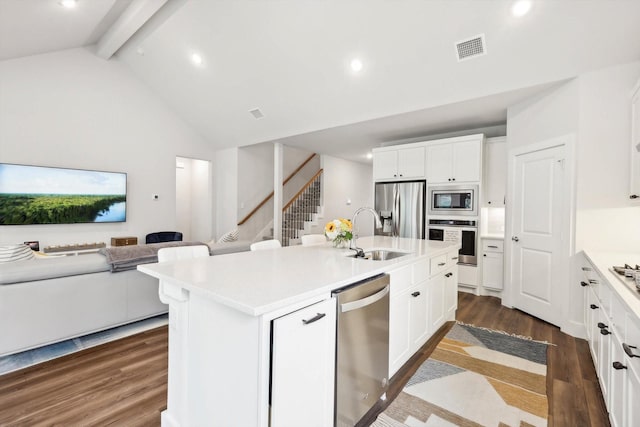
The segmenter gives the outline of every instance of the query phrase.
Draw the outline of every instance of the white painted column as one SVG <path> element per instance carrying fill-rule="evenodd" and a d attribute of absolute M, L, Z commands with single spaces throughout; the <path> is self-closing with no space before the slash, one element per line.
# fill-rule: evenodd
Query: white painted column
<path fill-rule="evenodd" d="M 284 151 L 282 143 L 274 143 L 274 201 L 273 228 L 274 238 L 282 241 L 282 218 L 283 196 L 283 164 L 284 160 L 283 153 Z"/>

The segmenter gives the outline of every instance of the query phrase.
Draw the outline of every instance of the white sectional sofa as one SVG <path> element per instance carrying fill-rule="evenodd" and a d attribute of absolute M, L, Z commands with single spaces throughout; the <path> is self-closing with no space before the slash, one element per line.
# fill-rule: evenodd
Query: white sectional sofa
<path fill-rule="evenodd" d="M 76 337 L 162 314 L 168 312 L 168 306 L 161 302 L 158 295 L 158 280 L 136 270 L 134 265 L 130 270 L 112 272 L 113 266 L 108 263 L 105 255 L 97 253 L 76 256 L 48 257 L 0 264 L 0 356 L 11 354 Z M 215 255 L 248 250 L 250 242 L 234 242 L 230 244 L 210 245 L 210 254 Z"/>
<path fill-rule="evenodd" d="M 103 255 L 97 254 L 13 262 L 0 266 L 0 356 L 11 354 L 158 315 L 167 312 L 167 306 L 159 301 L 157 280 L 135 270 L 112 273 Z"/>

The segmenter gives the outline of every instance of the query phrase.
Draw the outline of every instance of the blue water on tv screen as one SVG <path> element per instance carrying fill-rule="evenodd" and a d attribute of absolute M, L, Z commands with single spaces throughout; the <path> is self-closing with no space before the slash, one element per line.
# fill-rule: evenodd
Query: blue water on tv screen
<path fill-rule="evenodd" d="M 58 224 L 115 222 L 124 222 L 126 219 L 127 173 L 23 165 L 0 163 L 0 225 Z"/>

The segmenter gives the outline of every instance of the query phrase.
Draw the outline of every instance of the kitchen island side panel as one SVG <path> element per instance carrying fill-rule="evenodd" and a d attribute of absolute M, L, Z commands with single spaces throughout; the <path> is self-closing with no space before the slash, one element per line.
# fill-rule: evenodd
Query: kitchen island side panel
<path fill-rule="evenodd" d="M 264 401 L 265 389 L 268 385 L 268 364 L 262 363 L 268 356 L 268 340 L 266 344 L 262 330 L 262 318 L 251 316 L 192 293 L 189 303 L 189 330 L 187 362 L 188 424 L 180 425 L 199 426 L 268 426 L 267 402 Z"/>

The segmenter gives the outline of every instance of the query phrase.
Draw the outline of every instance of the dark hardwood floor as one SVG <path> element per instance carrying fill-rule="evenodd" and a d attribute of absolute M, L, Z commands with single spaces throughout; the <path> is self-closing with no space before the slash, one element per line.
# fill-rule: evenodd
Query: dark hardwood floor
<path fill-rule="evenodd" d="M 0 426 L 46 426 L 50 425 L 71 426 L 156 426 L 160 425 L 160 412 L 166 407 L 167 355 L 167 328 L 163 327 L 96 347 L 0 377 Z M 499 299 L 491 297 L 478 297 L 460 292 L 457 319 L 463 322 L 547 341 L 557 345 L 549 347 L 547 387 L 550 407 L 549 426 L 609 426 L 609 421 L 586 342 L 561 333 L 559 329 L 524 313 L 502 307 Z M 420 364 L 427 359 L 439 341 L 451 329 L 450 323 L 439 330 L 436 334 L 394 377 L 390 385 L 388 402 L 397 395 Z M 360 424 L 367 425 L 385 408 L 379 407 Z"/>
<path fill-rule="evenodd" d="M 92 348 L 12 373 L 0 376 L 0 426 L 160 426 L 160 412 L 166 408 L 167 378 L 167 327 L 162 327 Z"/>
<path fill-rule="evenodd" d="M 605 427 L 610 425 L 607 413 L 586 340 L 577 339 L 563 333 L 556 327 L 518 310 L 509 309 L 501 305 L 500 299 L 493 297 L 478 297 L 467 293 L 459 292 L 456 319 L 465 323 L 529 337 L 555 344 L 549 347 L 548 358 L 547 391 L 549 402 L 549 427 L 573 427 L 580 426 Z M 439 330 L 410 361 L 405 364 L 391 380 L 386 404 L 375 407 L 358 426 L 368 426 L 400 392 L 406 383 L 417 369 L 431 354 L 439 342 L 446 334 L 454 323 L 450 322 Z"/>

